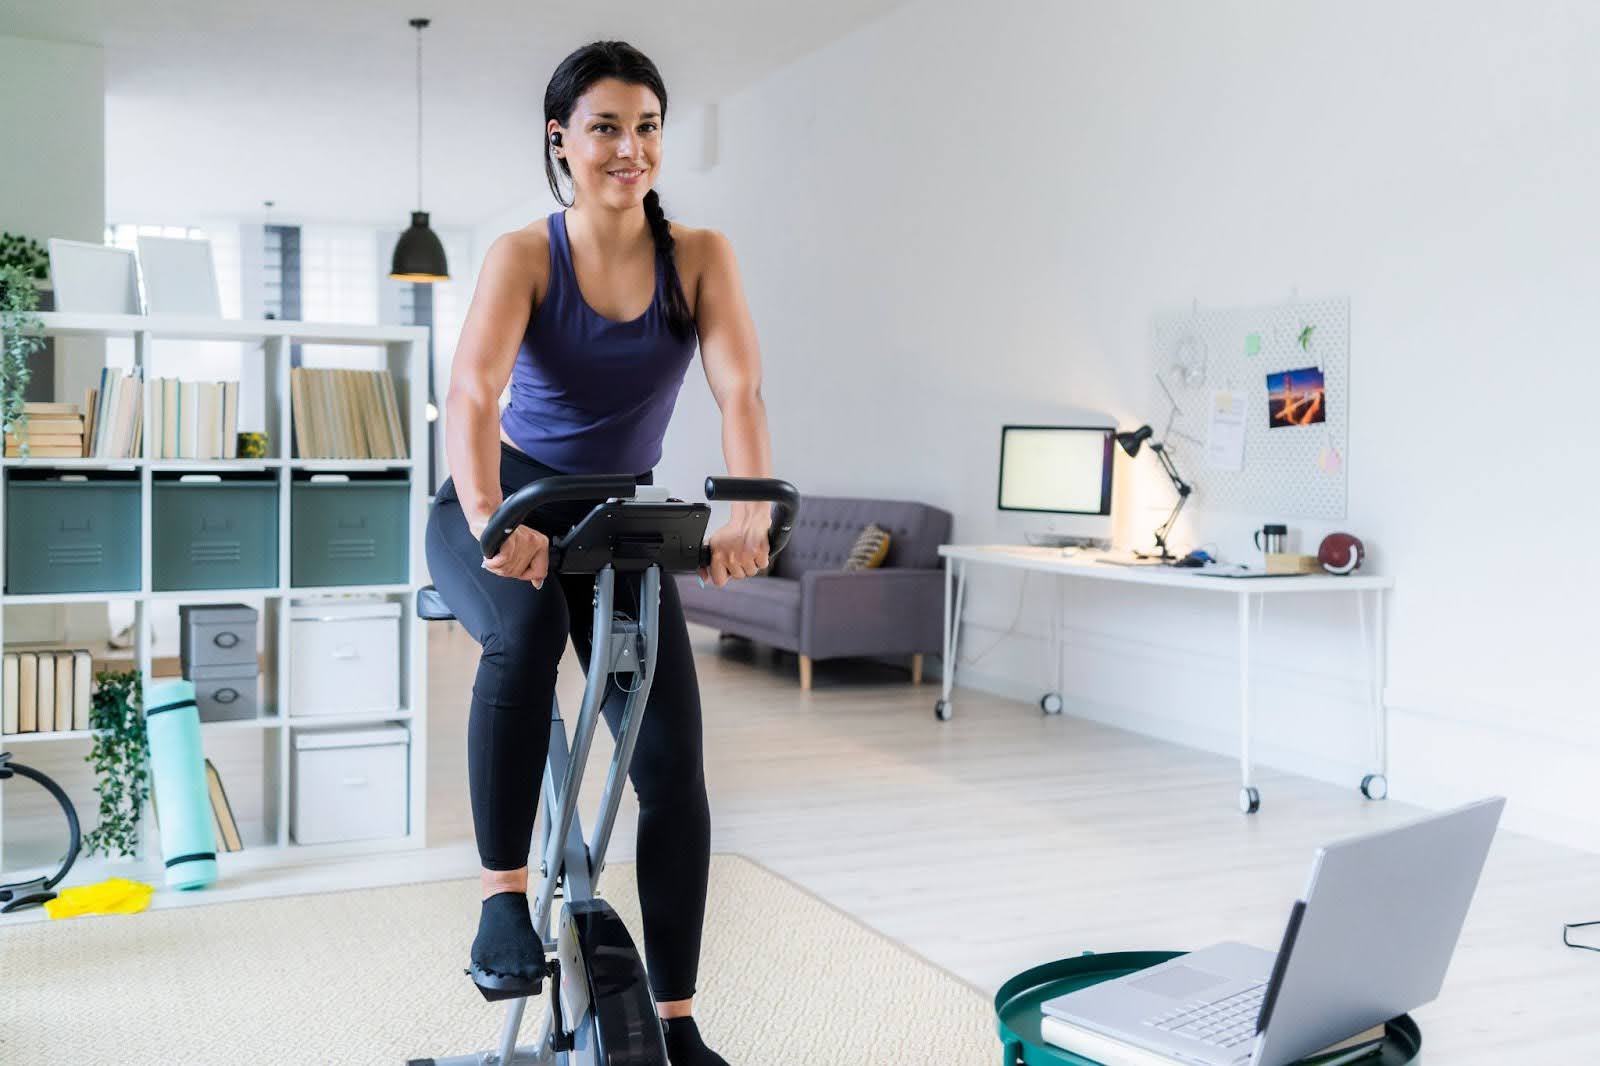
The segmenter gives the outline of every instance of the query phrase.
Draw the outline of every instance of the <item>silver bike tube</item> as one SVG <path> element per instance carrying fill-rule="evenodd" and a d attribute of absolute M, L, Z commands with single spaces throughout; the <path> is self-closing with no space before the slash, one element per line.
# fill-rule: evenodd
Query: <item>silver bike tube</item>
<path fill-rule="evenodd" d="M 597 889 L 600 874 L 604 867 L 609 841 L 621 798 L 621 793 L 643 721 L 644 711 L 653 681 L 659 644 L 658 626 L 661 573 L 659 565 L 651 565 L 644 573 L 641 580 L 639 622 L 644 648 L 639 662 L 642 672 L 626 703 L 617 738 L 617 748 L 608 772 L 595 825 L 595 839 L 590 849 L 592 885 Z"/>
<path fill-rule="evenodd" d="M 579 789 L 602 702 L 608 688 L 606 684 L 594 684 L 591 679 L 607 676 L 611 643 L 609 637 L 614 595 L 615 569 L 608 564 L 597 573 L 595 583 L 595 610 L 596 632 L 592 644 L 587 684 L 558 804 L 552 811 L 551 834 L 543 858 L 546 867 L 532 916 L 534 930 L 546 929 L 553 901 L 555 883 L 561 871 L 563 855 L 576 811 Z M 570 890 L 573 886 L 573 871 L 569 871 L 566 882 Z M 585 863 L 580 873 L 588 881 L 588 869 Z M 570 892 L 568 898 L 585 898 Z M 599 628 L 601 620 L 605 620 L 605 629 Z"/>

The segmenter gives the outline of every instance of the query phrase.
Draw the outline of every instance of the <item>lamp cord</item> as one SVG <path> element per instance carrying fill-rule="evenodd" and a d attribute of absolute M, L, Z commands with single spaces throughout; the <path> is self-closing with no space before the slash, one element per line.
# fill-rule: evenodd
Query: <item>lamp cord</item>
<path fill-rule="evenodd" d="M 417 176 L 417 210 L 422 211 L 422 156 L 423 152 L 422 135 L 422 33 L 425 23 L 417 26 L 416 83 L 417 89 L 417 156 L 416 160 Z"/>

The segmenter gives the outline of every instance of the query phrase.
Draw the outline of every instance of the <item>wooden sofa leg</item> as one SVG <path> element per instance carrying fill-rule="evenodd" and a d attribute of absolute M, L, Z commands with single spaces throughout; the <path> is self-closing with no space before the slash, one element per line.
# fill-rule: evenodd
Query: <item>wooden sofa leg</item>
<path fill-rule="evenodd" d="M 920 685 L 923 680 L 924 656 L 921 652 L 913 655 L 911 669 L 911 677 L 913 685 Z"/>
<path fill-rule="evenodd" d="M 810 656 L 801 655 L 799 659 L 800 667 L 800 681 L 802 692 L 811 692 L 813 677 L 813 661 Z"/>

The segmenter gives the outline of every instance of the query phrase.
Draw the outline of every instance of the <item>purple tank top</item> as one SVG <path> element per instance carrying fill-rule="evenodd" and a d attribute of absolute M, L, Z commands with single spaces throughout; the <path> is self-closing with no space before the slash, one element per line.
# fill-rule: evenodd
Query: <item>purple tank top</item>
<path fill-rule="evenodd" d="M 665 307 L 665 274 L 658 259 L 654 298 L 642 317 L 620 323 L 594 312 L 581 294 L 574 269 L 563 211 L 549 215 L 550 269 L 548 289 L 527 327 L 510 379 L 510 400 L 501 417 L 502 428 L 517 447 L 543 464 L 566 473 L 642 474 L 653 469 L 661 458 L 664 435 L 696 347 L 696 337 L 680 342 L 669 331 Z"/>

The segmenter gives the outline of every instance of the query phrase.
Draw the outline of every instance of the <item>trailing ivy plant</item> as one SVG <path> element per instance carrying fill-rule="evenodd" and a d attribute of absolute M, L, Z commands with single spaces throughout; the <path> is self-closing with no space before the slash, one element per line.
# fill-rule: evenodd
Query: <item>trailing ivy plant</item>
<path fill-rule="evenodd" d="M 0 264 L 0 419 L 4 432 L 17 436 L 22 457 L 28 456 L 27 420 L 24 396 L 31 374 L 30 357 L 45 346 L 45 340 L 39 332 L 43 323 L 35 314 L 39 305 L 39 295 L 29 271 L 15 264 Z"/>
<path fill-rule="evenodd" d="M 95 767 L 99 800 L 99 824 L 83 841 L 90 853 L 135 856 L 138 844 L 138 825 L 150 790 L 147 733 L 141 703 L 138 671 L 96 673 L 96 688 L 93 696 L 90 724 L 95 733 L 88 759 Z"/>

